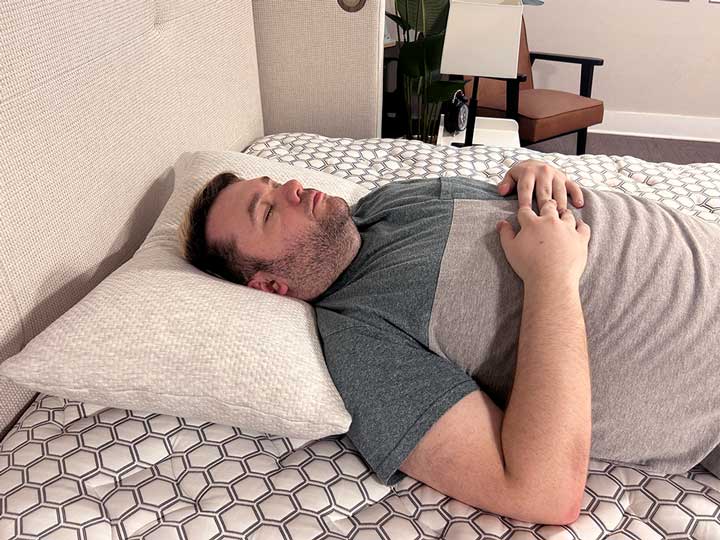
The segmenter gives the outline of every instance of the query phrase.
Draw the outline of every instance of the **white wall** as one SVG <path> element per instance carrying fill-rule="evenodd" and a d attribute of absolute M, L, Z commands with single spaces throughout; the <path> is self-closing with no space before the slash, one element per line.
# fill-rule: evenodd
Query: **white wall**
<path fill-rule="evenodd" d="M 589 131 L 702 140 L 720 141 L 720 3 L 711 3 L 706 0 L 674 1 L 652 0 L 547 0 L 543 7 L 526 6 L 524 10 L 530 50 L 605 58 L 605 65 L 595 69 L 593 96 L 605 102 L 605 122 Z M 533 68 L 536 87 L 579 92 L 580 66 L 553 62 L 537 61 Z"/>

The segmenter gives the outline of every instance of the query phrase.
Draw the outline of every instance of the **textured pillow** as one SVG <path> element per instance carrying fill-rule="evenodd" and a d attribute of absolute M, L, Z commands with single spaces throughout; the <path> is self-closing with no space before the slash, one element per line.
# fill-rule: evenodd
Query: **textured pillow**
<path fill-rule="evenodd" d="M 237 426 L 244 430 L 311 439 L 346 432 L 351 420 L 325 366 L 312 307 L 305 302 L 266 293 L 211 277 L 190 265 L 181 256 L 176 232 L 191 198 L 204 183 L 220 172 L 231 171 L 245 178 L 267 175 L 281 183 L 296 178 L 304 185 L 346 198 L 351 205 L 368 191 L 345 179 L 236 152 L 198 152 L 182 154 L 174 168 L 175 182 L 173 193 L 149 234 L 134 256 L 32 341 L 21 352 L 0 365 L 0 374 L 19 384 L 44 393 L 113 407 L 162 413 Z"/>

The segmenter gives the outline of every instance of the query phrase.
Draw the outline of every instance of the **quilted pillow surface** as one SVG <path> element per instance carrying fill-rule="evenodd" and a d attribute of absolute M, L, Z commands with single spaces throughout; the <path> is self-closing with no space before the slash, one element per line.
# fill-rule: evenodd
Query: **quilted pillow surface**
<path fill-rule="evenodd" d="M 176 231 L 194 194 L 214 175 L 229 170 L 246 179 L 266 175 L 281 183 L 295 178 L 305 185 L 345 198 L 350 205 L 369 191 L 348 180 L 236 152 L 186 152 L 174 166 L 175 181 L 173 193 L 148 236 L 135 255 L 13 357 L 0 365 L 0 375 L 28 388 L 48 394 L 119 408 L 155 412 L 236 426 L 248 431 L 312 439 L 347 432 L 351 420 L 326 368 L 315 324 L 314 311 L 308 303 L 251 289 L 207 275 L 186 262 L 181 256 Z"/>

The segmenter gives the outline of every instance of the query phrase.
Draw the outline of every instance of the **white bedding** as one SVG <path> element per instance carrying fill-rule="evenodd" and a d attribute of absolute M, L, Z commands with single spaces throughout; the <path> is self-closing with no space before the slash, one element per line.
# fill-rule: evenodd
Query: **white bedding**
<path fill-rule="evenodd" d="M 685 475 L 662 476 L 591 460 L 582 514 L 576 523 L 564 527 L 529 524 L 478 511 L 408 477 L 392 488 L 382 486 L 344 435 L 308 441 L 240 431 L 236 428 L 154 414 L 106 408 L 40 395 L 0 445 L 0 538 L 151 538 L 322 539 L 326 538 L 453 539 L 497 538 L 530 539 L 639 539 L 690 538 L 712 540 L 720 538 L 720 480 L 698 465 Z M 332 139 L 310 134 L 282 134 L 260 138 L 245 152 L 350 178 L 370 188 L 401 178 L 457 174 L 498 182 L 513 162 L 531 157 L 551 162 L 583 186 L 598 189 L 617 189 L 654 199 L 702 219 L 720 223 L 720 164 L 651 164 L 631 157 L 543 154 L 525 149 L 436 147 L 412 141 Z"/>

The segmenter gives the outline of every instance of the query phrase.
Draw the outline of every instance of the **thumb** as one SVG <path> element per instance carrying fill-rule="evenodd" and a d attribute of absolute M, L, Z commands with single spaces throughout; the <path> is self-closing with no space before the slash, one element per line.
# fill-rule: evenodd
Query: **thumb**
<path fill-rule="evenodd" d="M 501 220 L 496 223 L 496 229 L 499 233 L 501 242 L 503 249 L 506 249 L 507 243 L 515 238 L 515 233 L 512 226 L 509 222 L 505 220 Z"/>

